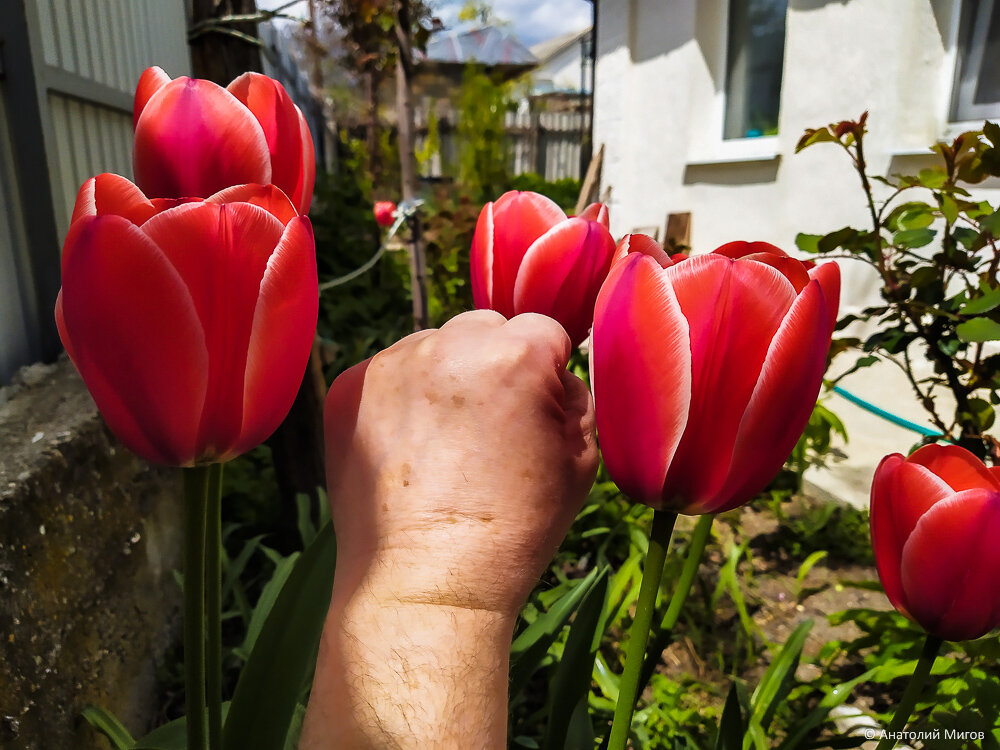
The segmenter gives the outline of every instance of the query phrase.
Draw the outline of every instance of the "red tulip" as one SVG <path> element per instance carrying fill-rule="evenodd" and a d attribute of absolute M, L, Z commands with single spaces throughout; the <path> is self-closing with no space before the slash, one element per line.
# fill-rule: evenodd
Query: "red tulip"
<path fill-rule="evenodd" d="M 299 214 L 307 213 L 311 202 L 315 172 L 314 145 L 305 119 L 280 83 L 258 73 L 245 73 L 224 89 L 211 81 L 182 77 L 172 80 L 159 67 L 148 68 L 139 79 L 134 104 L 135 143 L 134 166 L 137 185 L 149 196 L 168 198 L 205 197 L 230 186 L 251 183 L 277 185 L 289 198 Z"/>
<path fill-rule="evenodd" d="M 62 341 L 112 431 L 134 452 L 154 462 L 179 465 L 226 460 L 259 444 L 280 424 L 295 398 L 311 350 L 318 310 L 317 272 L 311 225 L 306 217 L 297 215 L 285 195 L 271 186 L 238 186 L 204 200 L 148 200 L 136 186 L 118 175 L 102 174 L 82 185 L 62 255 L 62 288 L 54 311 Z"/>
<path fill-rule="evenodd" d="M 590 206 L 578 217 L 570 218 L 551 200 L 537 193 L 511 191 L 485 206 L 479 216 L 471 251 L 471 274 L 476 308 L 496 310 L 508 318 L 521 313 L 532 312 L 548 315 L 563 325 L 575 345 L 585 339 L 592 324 L 595 299 L 610 267 L 615 246 L 608 229 L 607 208 L 598 203 Z"/>
<path fill-rule="evenodd" d="M 954 445 L 927 445 L 906 458 L 900 454 L 887 455 L 877 468 L 872 486 L 870 521 L 872 543 L 880 578 L 888 598 L 895 608 L 932 634 L 946 640 L 973 640 L 1000 626 L 1000 467 L 988 468 L 969 451 Z"/>
<path fill-rule="evenodd" d="M 652 239 L 634 235 L 623 240 L 627 254 L 613 266 L 597 301 L 591 345 L 591 370 L 600 445 L 608 470 L 626 495 L 657 508 L 692 514 L 717 513 L 747 502 L 776 475 L 805 427 L 820 388 L 839 300 L 839 269 L 833 262 L 811 269 L 767 243 L 731 243 L 712 253 L 674 262 Z"/>
<path fill-rule="evenodd" d="M 377 201 L 374 205 L 374 214 L 377 224 L 382 227 L 388 227 L 392 225 L 395 219 L 396 205 L 390 201 Z"/>

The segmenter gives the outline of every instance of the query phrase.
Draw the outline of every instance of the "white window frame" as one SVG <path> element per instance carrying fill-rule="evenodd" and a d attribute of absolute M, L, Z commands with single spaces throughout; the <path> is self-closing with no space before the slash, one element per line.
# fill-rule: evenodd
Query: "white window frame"
<path fill-rule="evenodd" d="M 996 108 L 996 104 L 978 105 L 978 111 L 982 112 L 981 116 L 975 112 L 972 119 L 952 120 L 953 103 L 957 94 L 956 90 L 961 84 L 958 77 L 960 57 L 959 53 L 961 17 L 963 0 L 951 0 L 946 61 L 943 74 L 945 78 L 942 119 L 944 125 L 942 129 L 946 138 L 952 138 L 965 131 L 979 129 L 986 118 L 996 120 L 1000 115 Z M 982 63 L 982 45 L 985 40 L 986 29 L 984 27 L 978 36 L 980 46 L 978 59 L 972 62 Z M 999 0 L 980 0 L 980 2 L 990 2 L 995 13 Z M 980 67 L 976 63 L 975 68 Z"/>
<path fill-rule="evenodd" d="M 714 10 L 720 19 L 717 29 L 719 34 L 716 40 L 712 74 L 718 81 L 712 98 L 709 119 L 712 134 L 709 153 L 700 148 L 691 154 L 687 164 L 694 166 L 727 163 L 774 161 L 779 157 L 779 134 L 765 136 L 724 139 L 726 104 L 726 83 L 729 40 L 729 18 L 730 0 L 699 0 L 706 6 L 714 4 Z M 783 48 L 787 54 L 787 12 L 786 8 L 786 39 Z M 779 123 L 782 106 L 779 92 Z"/>

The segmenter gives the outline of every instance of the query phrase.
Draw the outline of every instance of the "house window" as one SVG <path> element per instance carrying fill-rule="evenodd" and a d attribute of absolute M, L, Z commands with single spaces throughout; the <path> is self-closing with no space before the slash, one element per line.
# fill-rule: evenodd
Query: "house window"
<path fill-rule="evenodd" d="M 1000 3 L 995 0 L 965 0 L 961 5 L 955 82 L 953 88 L 950 119 L 955 122 L 1000 117 L 1000 66 L 997 61 L 1000 57 Z"/>
<path fill-rule="evenodd" d="M 785 38 L 787 0 L 729 0 L 725 109 L 723 138 L 728 139 L 758 137 L 777 134 Z"/>

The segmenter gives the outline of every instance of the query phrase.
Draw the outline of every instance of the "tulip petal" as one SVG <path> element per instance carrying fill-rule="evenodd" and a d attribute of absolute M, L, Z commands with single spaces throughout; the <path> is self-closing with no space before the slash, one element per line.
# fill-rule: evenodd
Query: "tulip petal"
<path fill-rule="evenodd" d="M 229 186 L 251 183 L 271 184 L 271 160 L 265 135 L 254 115 L 226 90 L 209 81 L 181 77 L 164 86 L 149 100 L 137 122 L 133 157 L 136 182 L 147 196 L 168 198 L 205 197 Z"/>
<path fill-rule="evenodd" d="M 136 225 L 141 225 L 157 212 L 157 208 L 130 180 L 115 174 L 105 173 L 87 180 L 80 188 L 72 214 L 71 224 L 84 216 L 98 216 L 110 214 L 123 216 Z"/>
<path fill-rule="evenodd" d="M 261 282 L 270 257 L 284 232 L 281 223 L 264 209 L 247 203 L 216 205 L 209 203 L 190 203 L 165 211 L 147 222 L 143 228 L 169 259 L 187 286 L 204 329 L 210 358 L 208 376 L 208 393 L 199 431 L 199 444 L 205 448 L 204 460 L 227 454 L 240 436 L 244 410 L 243 389 L 251 330 Z"/>
<path fill-rule="evenodd" d="M 69 228 L 62 260 L 63 289 L 57 315 L 61 337 L 111 430 L 133 451 L 155 462 L 180 465 L 193 462 L 198 426 L 207 389 L 208 356 L 205 336 L 185 284 L 160 249 L 137 227 L 122 216 L 83 217 Z"/>
<path fill-rule="evenodd" d="M 834 262 L 827 262 L 817 266 L 813 264 L 808 271 L 809 278 L 817 280 L 823 290 L 828 309 L 829 324 L 832 331 L 836 325 L 838 318 L 841 287 L 840 267 Z"/>
<path fill-rule="evenodd" d="M 566 219 L 566 215 L 559 206 L 547 197 L 531 192 L 508 191 L 493 204 L 492 263 L 493 278 L 491 300 L 493 309 L 510 319 L 515 313 L 513 300 L 515 284 L 523 257 L 532 244 L 556 224 Z"/>
<path fill-rule="evenodd" d="M 603 225 L 605 229 L 610 229 L 609 220 L 609 212 L 606 204 L 600 203 L 591 203 L 579 214 L 579 218 L 585 219 L 591 221 L 595 221 Z"/>
<path fill-rule="evenodd" d="M 300 129 L 300 139 L 302 146 L 302 164 L 294 191 L 295 195 L 298 196 L 297 211 L 303 215 L 308 214 L 312 201 L 314 189 L 316 164 L 315 150 L 311 132 L 305 118 L 297 107 Z"/>
<path fill-rule="evenodd" d="M 769 344 L 762 368 L 739 425 L 726 483 L 719 491 L 712 507 L 705 508 L 713 512 L 721 512 L 747 502 L 775 476 L 788 457 L 802 433 L 814 408 L 822 381 L 832 330 L 824 290 L 818 282 L 811 282 L 795 299 Z"/>
<path fill-rule="evenodd" d="M 771 266 L 749 260 L 732 260 L 714 253 L 692 258 L 665 270 L 690 328 L 692 384 L 690 413 L 698 415 L 698 422 L 686 431 L 666 479 L 665 495 L 679 497 L 687 512 L 700 513 L 713 504 L 727 477 L 740 424 L 759 378 L 771 342 L 796 298 L 793 288 L 786 278 Z"/>
<path fill-rule="evenodd" d="M 787 253 L 780 248 L 770 243 L 759 241 L 745 241 L 739 240 L 725 243 L 712 251 L 713 253 L 736 259 L 751 255 L 770 255 L 778 257 L 790 257 Z"/>
<path fill-rule="evenodd" d="M 136 126 L 143 110 L 154 94 L 171 81 L 170 77 L 158 66 L 153 66 L 145 70 L 140 77 L 135 93 L 133 109 L 133 126 Z"/>
<path fill-rule="evenodd" d="M 920 520 L 904 546 L 901 563 L 902 582 L 912 617 L 929 632 L 947 640 L 966 640 L 980 637 L 1000 624 L 1000 589 L 995 581 L 1000 566 L 1000 494 L 991 489 L 976 488 L 959 492 L 935 504 Z"/>
<path fill-rule="evenodd" d="M 930 444 L 919 449 L 909 457 L 909 461 L 923 466 L 949 485 L 956 492 L 968 489 L 985 488 L 1000 491 L 1000 482 L 997 474 L 989 470 L 974 454 L 963 448 L 953 445 Z"/>
<path fill-rule="evenodd" d="M 664 478 L 688 422 L 691 387 L 691 351 L 688 326 L 673 289 L 656 260 L 636 252 L 614 266 L 598 296 L 590 353 L 598 432 L 604 460 L 613 479 L 628 497 L 658 507 L 663 507 Z"/>
<path fill-rule="evenodd" d="M 278 426 L 287 414 L 298 392 L 313 344 L 318 311 L 318 288 L 315 249 L 312 230 L 307 217 L 298 217 L 290 222 L 268 261 L 266 270 L 260 284 L 260 295 L 254 312 L 245 375 L 242 433 L 233 453 L 237 455 L 251 449 L 267 438 Z"/>
<path fill-rule="evenodd" d="M 280 82 L 258 73 L 249 72 L 237 77 L 226 89 L 249 110 L 260 124 L 267 142 L 272 170 L 271 181 L 286 193 L 294 206 L 300 211 L 303 198 L 303 144 L 302 117 L 285 89 Z M 307 128 L 305 135 L 312 144 Z"/>
<path fill-rule="evenodd" d="M 493 209 L 494 205 L 491 201 L 485 205 L 478 217 L 471 248 L 470 261 L 470 273 L 474 304 L 477 309 L 496 309 L 493 305 L 493 244 L 494 232 Z M 505 317 L 512 317 L 512 309 Z"/>
<path fill-rule="evenodd" d="M 594 306 L 601 284 L 607 276 L 615 250 L 614 241 L 604 226 L 596 222 L 578 218 L 571 218 L 557 224 L 533 243 L 524 256 L 517 274 L 513 297 L 514 313 L 536 312 L 552 317 L 563 325 L 575 346 L 585 339 L 592 324 Z"/>
<path fill-rule="evenodd" d="M 299 214 L 288 198 L 276 185 L 264 185 L 250 184 L 230 187 L 220 191 L 205 199 L 205 203 L 214 203 L 218 204 L 244 202 L 261 207 L 285 225 Z"/>
<path fill-rule="evenodd" d="M 880 579 L 884 590 L 892 605 L 903 614 L 909 616 L 902 585 L 900 565 L 903 545 L 906 539 L 898 534 L 895 519 L 896 508 L 905 503 L 905 498 L 901 502 L 897 495 L 898 484 L 895 480 L 897 472 L 905 463 L 905 457 L 898 453 L 885 456 L 877 467 L 873 480 L 870 498 L 870 538 Z M 920 486 L 921 493 L 926 488 Z"/>
<path fill-rule="evenodd" d="M 619 243 L 617 247 L 612 261 L 613 265 L 630 253 L 638 252 L 651 256 L 664 268 L 671 266 L 674 262 L 658 242 L 647 235 L 637 233 L 625 235 Z"/>

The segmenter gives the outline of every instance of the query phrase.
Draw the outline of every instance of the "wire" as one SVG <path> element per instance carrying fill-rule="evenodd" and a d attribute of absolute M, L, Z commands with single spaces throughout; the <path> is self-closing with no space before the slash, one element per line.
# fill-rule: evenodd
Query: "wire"
<path fill-rule="evenodd" d="M 344 275 L 325 282 L 319 285 L 319 293 L 346 283 L 362 275 L 374 267 L 384 254 L 387 248 L 388 241 L 395 235 L 406 220 L 413 216 L 423 204 L 423 200 L 418 199 L 411 202 L 400 203 L 397 207 L 395 220 L 386 233 L 383 240 L 375 254 L 361 266 Z"/>

